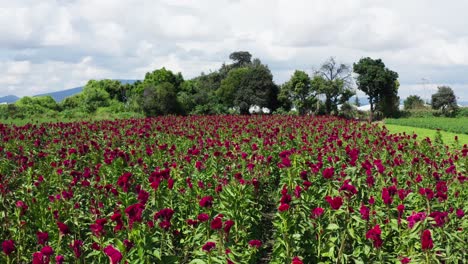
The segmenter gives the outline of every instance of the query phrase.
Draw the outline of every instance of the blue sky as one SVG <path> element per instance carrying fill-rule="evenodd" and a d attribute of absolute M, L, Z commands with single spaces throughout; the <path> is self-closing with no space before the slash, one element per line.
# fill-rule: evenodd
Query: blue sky
<path fill-rule="evenodd" d="M 123 79 L 142 79 L 147 72 L 164 66 L 174 71 L 180 71 L 187 79 L 218 68 L 224 62 L 228 62 L 229 53 L 238 50 L 247 50 L 270 66 L 278 85 L 287 80 L 296 68 L 312 73 L 324 61 L 332 55 L 340 63 L 352 64 L 363 57 L 381 58 L 389 68 L 399 73 L 401 85 L 399 93 L 402 98 L 415 93 L 428 99 L 438 85 L 448 85 L 453 88 L 460 101 L 468 101 L 468 28 L 465 22 L 468 1 L 462 0 L 437 1 L 433 0 L 392 1 L 372 0 L 255 0 L 219 0 L 215 1 L 179 0 L 137 0 L 129 1 L 107 0 L 60 0 L 50 1 L 22 0 L 10 1 L 0 0 L 0 96 L 12 94 L 20 96 L 36 94 L 80 86 L 90 79 L 114 78 Z"/>

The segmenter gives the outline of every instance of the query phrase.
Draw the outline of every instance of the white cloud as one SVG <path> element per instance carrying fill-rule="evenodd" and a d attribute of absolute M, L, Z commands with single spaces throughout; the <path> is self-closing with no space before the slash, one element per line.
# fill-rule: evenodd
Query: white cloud
<path fill-rule="evenodd" d="M 334 56 L 338 61 L 350 64 L 366 56 L 383 59 L 387 66 L 399 73 L 401 86 L 400 91 L 402 97 L 410 92 L 424 93 L 417 88 L 422 78 L 430 78 L 435 84 L 450 84 L 462 100 L 468 100 L 466 72 L 468 68 L 468 29 L 465 22 L 465 12 L 468 8 L 468 2 L 461 0 L 438 1 L 434 0 L 391 1 L 375 0 L 262 0 L 255 1 L 243 0 L 132 0 L 59 0 L 35 1 L 31 0 L 1 1 L 0 10 L 0 96 L 10 94 L 25 95 L 63 89 L 81 85 L 91 78 L 143 78 L 145 72 L 162 67 L 182 72 L 186 78 L 194 77 L 202 71 L 216 70 L 222 63 L 228 61 L 228 55 L 234 50 L 248 50 L 256 57 L 269 64 L 277 82 L 284 82 L 296 68 L 310 72 L 330 56 Z"/>

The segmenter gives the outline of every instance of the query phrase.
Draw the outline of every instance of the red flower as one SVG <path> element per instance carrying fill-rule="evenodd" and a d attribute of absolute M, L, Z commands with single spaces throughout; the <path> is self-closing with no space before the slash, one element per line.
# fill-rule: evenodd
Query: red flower
<path fill-rule="evenodd" d="M 44 260 L 44 255 L 40 252 L 35 252 L 34 254 L 33 252 L 32 260 L 32 264 L 44 264 L 48 263 L 48 261 L 46 262 L 45 258 Z"/>
<path fill-rule="evenodd" d="M 464 213 L 463 209 L 457 209 L 456 214 L 459 219 L 460 217 L 460 219 L 464 217 L 465 213 Z"/>
<path fill-rule="evenodd" d="M 39 244 L 44 245 L 45 245 L 49 238 L 49 236 L 47 232 L 37 232 L 36 234 L 38 241 Z"/>
<path fill-rule="evenodd" d="M 311 218 L 315 219 L 319 217 L 324 213 L 324 209 L 320 207 L 316 207 L 318 208 L 313 209 L 310 217 Z"/>
<path fill-rule="evenodd" d="M 217 217 L 213 219 L 210 224 L 210 228 L 214 230 L 218 230 L 222 228 L 222 219 L 219 217 Z"/>
<path fill-rule="evenodd" d="M 122 256 L 121 252 L 116 249 L 110 245 L 108 245 L 104 250 L 104 252 L 109 258 L 111 264 L 117 264 L 122 260 Z"/>
<path fill-rule="evenodd" d="M 329 204 L 333 210 L 338 210 L 342 206 L 343 200 L 342 202 L 342 197 L 339 196 L 332 198 L 330 196 L 326 196 L 325 199 Z"/>
<path fill-rule="evenodd" d="M 298 257 L 296 255 L 292 260 L 291 264 L 303 264 L 302 260 Z"/>
<path fill-rule="evenodd" d="M 48 246 L 44 246 L 41 250 L 42 251 L 40 252 L 46 256 L 50 256 L 54 254 L 54 252 L 52 248 L 53 247 Z"/>
<path fill-rule="evenodd" d="M 16 248 L 15 249 L 15 244 L 13 240 L 6 240 L 2 242 L 2 249 L 4 253 L 8 256 L 9 255 L 13 252 L 14 252 Z"/>
<path fill-rule="evenodd" d="M 73 243 L 69 245 L 72 250 L 73 250 L 74 254 L 77 259 L 81 256 L 81 247 L 83 246 L 83 242 L 80 240 L 75 240 L 72 242 Z"/>
<path fill-rule="evenodd" d="M 129 219 L 129 226 L 130 230 L 133 226 L 133 223 L 138 222 L 142 222 L 142 213 L 146 206 L 140 203 L 138 203 L 136 204 L 131 205 L 125 209 L 125 213 L 126 213 Z"/>
<path fill-rule="evenodd" d="M 62 264 L 64 261 L 64 257 L 62 255 L 58 255 L 55 257 L 56 263 L 57 264 Z"/>
<path fill-rule="evenodd" d="M 65 235 L 70 233 L 70 230 L 68 226 L 61 222 L 57 222 L 57 225 L 59 229 L 59 231 L 61 235 Z"/>
<path fill-rule="evenodd" d="M 156 220 L 159 219 L 163 219 L 167 221 L 170 221 L 172 217 L 175 212 L 173 209 L 169 208 L 165 208 L 157 212 L 154 216 L 155 221 Z"/>
<path fill-rule="evenodd" d="M 279 211 L 282 212 L 289 210 L 290 207 L 289 204 L 283 203 L 285 204 L 281 204 L 278 208 Z"/>
<path fill-rule="evenodd" d="M 322 171 L 322 176 L 326 179 L 331 179 L 333 177 L 334 173 L 334 168 L 332 167 L 328 167 L 330 168 L 325 168 L 323 172 Z"/>
<path fill-rule="evenodd" d="M 202 250 L 208 252 L 209 252 L 215 248 L 216 246 L 217 245 L 213 242 L 207 242 L 204 246 L 203 244 Z"/>
<path fill-rule="evenodd" d="M 262 246 L 262 242 L 259 240 L 250 240 L 248 244 L 252 247 L 259 248 Z"/>
<path fill-rule="evenodd" d="M 391 205 L 393 201 L 388 188 L 384 188 L 383 187 L 381 196 L 384 203 L 384 204 L 389 205 Z"/>
<path fill-rule="evenodd" d="M 410 263 L 411 259 L 407 257 L 405 257 L 401 259 L 401 263 L 403 264 L 407 264 Z"/>
<path fill-rule="evenodd" d="M 381 238 L 381 232 L 380 227 L 381 226 L 377 225 L 375 227 L 370 230 L 366 233 L 366 239 L 369 239 L 373 241 L 373 244 L 375 248 L 380 248 L 383 242 Z"/>
<path fill-rule="evenodd" d="M 224 232 L 227 234 L 229 234 L 231 227 L 236 223 L 232 220 L 227 220 L 226 222 L 225 220 L 224 227 Z"/>
<path fill-rule="evenodd" d="M 197 217 L 198 220 L 202 222 L 205 222 L 209 220 L 210 216 L 208 214 L 204 213 L 200 213 Z"/>
<path fill-rule="evenodd" d="M 369 218 L 370 208 L 366 207 L 365 205 L 361 205 L 360 209 L 360 213 L 363 220 L 369 220 Z"/>
<path fill-rule="evenodd" d="M 107 222 L 107 219 L 103 218 L 104 219 L 97 219 L 95 222 L 95 224 L 91 224 L 90 227 L 91 230 L 93 234 L 97 237 L 101 237 L 105 233 L 104 226 Z"/>
<path fill-rule="evenodd" d="M 211 196 L 207 196 L 203 197 L 200 201 L 199 204 L 201 207 L 208 207 L 208 208 L 212 206 L 213 202 L 213 197 Z"/>
<path fill-rule="evenodd" d="M 423 231 L 421 238 L 422 250 L 429 250 L 433 248 L 433 241 L 432 239 L 430 230 L 427 230 L 427 229 Z"/>

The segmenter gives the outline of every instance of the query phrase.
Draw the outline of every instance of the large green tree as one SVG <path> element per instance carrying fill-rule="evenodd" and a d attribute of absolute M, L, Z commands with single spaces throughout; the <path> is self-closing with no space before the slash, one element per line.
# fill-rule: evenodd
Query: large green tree
<path fill-rule="evenodd" d="M 323 63 L 319 70 L 316 71 L 312 83 L 313 86 L 318 93 L 325 96 L 325 108 L 327 114 L 338 113 L 338 105 L 346 102 L 355 94 L 351 87 L 352 78 L 351 77 L 351 71 L 349 66 L 345 64 L 338 64 L 332 56 L 327 61 Z"/>
<path fill-rule="evenodd" d="M 180 73 L 175 74 L 171 71 L 163 67 L 163 68 L 155 70 L 151 72 L 146 73 L 144 80 L 136 87 L 136 93 L 141 95 L 146 88 L 151 87 L 155 87 L 163 83 L 168 83 L 172 84 L 174 88 L 176 93 L 179 91 L 180 86 L 184 81 L 182 74 Z"/>
<path fill-rule="evenodd" d="M 435 94 L 432 95 L 431 99 L 431 104 L 433 109 L 441 110 L 444 115 L 449 116 L 453 115 L 458 109 L 456 98 L 454 91 L 450 87 L 446 86 L 440 86 Z"/>
<path fill-rule="evenodd" d="M 92 113 L 96 111 L 99 107 L 105 107 L 109 106 L 111 99 L 109 94 L 105 89 L 105 88 L 98 85 L 95 85 L 95 81 L 89 81 L 87 85 L 83 88 L 82 94 L 84 110 L 90 113 Z"/>
<path fill-rule="evenodd" d="M 396 102 L 398 102 L 398 87 L 399 85 L 397 81 L 398 77 L 397 73 L 386 68 L 381 59 L 374 59 L 367 57 L 361 59 L 353 65 L 353 71 L 358 75 L 356 82 L 359 90 L 363 91 L 368 97 L 370 105 L 370 120 L 372 121 L 376 110 L 379 110 L 384 116 L 388 116 L 399 110 Z"/>
<path fill-rule="evenodd" d="M 311 81 L 309 75 L 303 71 L 296 70 L 289 80 L 282 85 L 279 96 L 279 100 L 285 105 L 289 104 L 295 107 L 301 116 L 312 111 L 314 106 L 317 101 L 316 96 L 316 91 L 312 89 Z"/>
<path fill-rule="evenodd" d="M 234 107 L 238 108 L 241 114 L 249 114 L 249 109 L 253 106 L 265 107 L 273 111 L 278 107 L 275 98 L 277 97 L 278 89 L 276 85 L 273 81 L 273 77 L 269 69 L 266 65 L 261 64 L 260 60 L 256 59 L 246 67 L 235 68 L 230 70 L 226 78 L 222 80 L 221 85 L 217 92 L 218 95 L 222 103 L 229 107 Z"/>
<path fill-rule="evenodd" d="M 143 111 L 146 116 L 154 116 L 172 114 L 177 114 L 180 110 L 179 105 L 177 100 L 177 96 L 175 88 L 173 84 L 168 82 L 164 82 L 155 86 L 150 86 L 146 87 L 141 98 L 141 103 Z"/>

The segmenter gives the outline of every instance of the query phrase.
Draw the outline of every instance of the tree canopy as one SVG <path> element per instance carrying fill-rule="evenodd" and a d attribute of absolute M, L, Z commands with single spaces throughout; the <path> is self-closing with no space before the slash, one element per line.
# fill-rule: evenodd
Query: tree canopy
<path fill-rule="evenodd" d="M 449 116 L 453 115 L 458 109 L 457 101 L 454 92 L 451 87 L 445 86 L 440 86 L 439 85 L 438 90 L 435 94 L 432 95 L 431 100 L 431 104 L 433 109 L 441 110 L 444 115 Z"/>
<path fill-rule="evenodd" d="M 398 111 L 398 90 L 399 84 L 397 81 L 398 77 L 397 73 L 386 68 L 385 65 L 381 59 L 374 59 L 367 57 L 359 60 L 359 62 L 353 64 L 353 70 L 358 76 L 356 80 L 358 89 L 364 92 L 368 97 L 370 105 L 370 119 L 372 122 L 375 111 L 378 110 L 385 116 L 389 116 Z"/>

